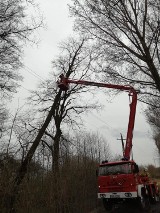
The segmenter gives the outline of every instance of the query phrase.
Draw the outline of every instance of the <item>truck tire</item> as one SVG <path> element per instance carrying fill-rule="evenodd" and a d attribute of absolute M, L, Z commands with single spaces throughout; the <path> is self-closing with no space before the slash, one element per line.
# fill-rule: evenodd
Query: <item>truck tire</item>
<path fill-rule="evenodd" d="M 142 196 L 142 197 L 138 199 L 138 204 L 141 211 L 145 212 L 149 210 L 150 208 L 150 202 L 148 197 L 146 196 Z"/>
<path fill-rule="evenodd" d="M 157 194 L 155 188 L 153 191 L 152 203 L 154 203 L 154 204 L 160 201 L 159 195 Z"/>
<path fill-rule="evenodd" d="M 155 203 L 160 202 L 160 198 L 159 195 L 155 195 L 154 199 L 155 201 Z"/>
<path fill-rule="evenodd" d="M 107 200 L 108 199 L 103 199 L 103 204 L 106 211 L 111 211 L 113 208 L 113 206 L 112 202 Z"/>
<path fill-rule="evenodd" d="M 159 196 L 156 192 L 156 189 L 154 188 L 152 188 L 152 193 L 150 193 L 150 200 L 151 204 L 155 204 L 155 203 L 159 202 Z"/>
<path fill-rule="evenodd" d="M 148 193 L 146 192 L 148 192 L 145 187 L 142 187 L 141 190 L 141 197 L 138 198 L 138 205 L 141 210 L 142 211 L 146 212 L 147 211 L 150 209 L 150 201 L 148 195 Z"/>

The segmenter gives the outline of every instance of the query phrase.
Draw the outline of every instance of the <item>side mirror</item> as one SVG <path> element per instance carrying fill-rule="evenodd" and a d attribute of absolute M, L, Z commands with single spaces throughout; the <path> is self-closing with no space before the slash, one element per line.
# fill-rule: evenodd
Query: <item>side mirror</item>
<path fill-rule="evenodd" d="M 134 164 L 133 174 L 134 173 L 138 173 L 139 172 L 139 168 L 137 164 Z"/>

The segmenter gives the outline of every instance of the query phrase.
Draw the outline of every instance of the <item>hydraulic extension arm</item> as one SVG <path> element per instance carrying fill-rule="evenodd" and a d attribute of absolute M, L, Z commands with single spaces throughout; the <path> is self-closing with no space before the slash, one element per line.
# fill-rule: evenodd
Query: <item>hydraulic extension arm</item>
<path fill-rule="evenodd" d="M 137 98 L 137 92 L 133 87 L 129 86 L 118 85 L 103 83 L 99 83 L 90 81 L 78 80 L 72 80 L 67 78 L 62 74 L 60 77 L 60 81 L 58 81 L 58 87 L 64 91 L 67 91 L 69 88 L 69 84 L 78 84 L 88 86 L 94 86 L 98 87 L 111 88 L 124 91 L 128 91 L 129 92 L 129 96 L 133 97 L 132 98 L 130 105 L 130 110 L 128 126 L 126 142 L 124 153 L 124 160 L 129 160 L 130 158 L 131 151 L 132 147 L 132 142 L 133 134 L 135 119 L 136 110 Z"/>

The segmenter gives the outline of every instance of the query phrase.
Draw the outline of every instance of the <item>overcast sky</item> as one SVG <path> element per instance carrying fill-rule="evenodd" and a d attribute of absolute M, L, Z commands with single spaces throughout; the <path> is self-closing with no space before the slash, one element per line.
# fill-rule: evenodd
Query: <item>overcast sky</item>
<path fill-rule="evenodd" d="M 58 46 L 60 42 L 69 36 L 73 34 L 72 28 L 73 24 L 73 19 L 70 18 L 69 15 L 67 4 L 71 2 L 71 0 L 47 0 L 45 1 L 39 0 L 36 1 L 39 2 L 40 9 L 44 15 L 47 28 L 39 31 L 40 42 L 38 46 L 29 46 L 24 49 L 24 68 L 20 71 L 24 78 L 22 85 L 13 102 L 15 107 L 18 103 L 23 104 L 24 100 L 28 94 L 28 90 L 36 88 L 39 80 L 43 80 L 47 78 L 49 72 L 51 72 L 51 62 L 58 53 Z M 98 113 L 96 112 L 88 114 L 88 117 L 84 116 L 84 120 L 86 125 L 86 129 L 90 131 L 94 131 L 98 132 L 104 136 L 107 140 L 113 152 L 121 154 L 121 143 L 116 139 L 120 137 L 120 133 L 123 133 L 124 138 L 126 136 L 126 132 L 128 120 L 129 112 L 129 104 L 128 97 L 127 93 L 125 93 L 113 98 L 110 104 L 108 101 L 108 98 L 103 95 L 99 94 L 100 100 L 105 106 L 103 110 Z M 153 142 L 151 134 L 151 130 L 146 122 L 142 110 L 146 107 L 139 103 L 138 102 L 134 135 L 133 142 L 133 149 L 134 157 L 135 161 L 139 164 L 149 164 L 151 163 L 155 165 L 155 151 L 156 149 Z"/>

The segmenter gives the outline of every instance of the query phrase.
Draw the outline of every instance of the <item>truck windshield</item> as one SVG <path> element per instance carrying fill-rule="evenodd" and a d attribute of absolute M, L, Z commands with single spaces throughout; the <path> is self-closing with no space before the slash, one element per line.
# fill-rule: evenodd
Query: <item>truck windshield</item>
<path fill-rule="evenodd" d="M 112 164 L 104 165 L 103 167 L 103 165 L 99 167 L 99 176 L 113 175 L 120 174 L 131 174 L 132 172 L 131 165 L 132 164 L 128 163 L 123 164 L 125 163 L 121 164 Z"/>

